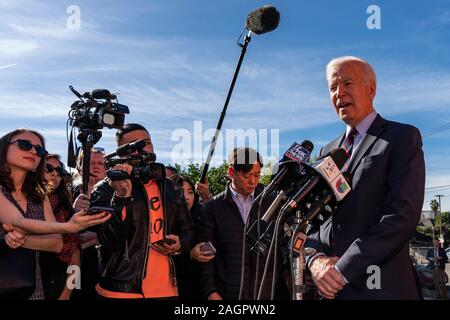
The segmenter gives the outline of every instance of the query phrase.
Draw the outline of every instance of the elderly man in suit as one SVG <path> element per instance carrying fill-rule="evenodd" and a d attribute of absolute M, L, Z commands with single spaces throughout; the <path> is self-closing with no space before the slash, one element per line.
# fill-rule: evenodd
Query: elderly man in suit
<path fill-rule="evenodd" d="M 327 78 L 330 97 L 339 117 L 347 126 L 344 134 L 328 144 L 321 150 L 321 154 L 325 154 L 334 148 L 341 147 L 347 151 L 349 158 L 343 169 L 351 174 L 352 192 L 339 204 L 335 213 L 318 228 L 310 230 L 307 246 L 313 248 L 311 255 L 307 257 L 307 263 L 319 292 L 324 297 L 330 299 L 418 299 L 413 269 L 409 256 L 409 241 L 419 221 L 424 195 L 425 171 L 421 137 L 418 129 L 412 126 L 383 119 L 375 110 L 373 104 L 376 93 L 376 78 L 374 70 L 366 61 L 355 57 L 341 57 L 332 60 L 327 67 Z"/>

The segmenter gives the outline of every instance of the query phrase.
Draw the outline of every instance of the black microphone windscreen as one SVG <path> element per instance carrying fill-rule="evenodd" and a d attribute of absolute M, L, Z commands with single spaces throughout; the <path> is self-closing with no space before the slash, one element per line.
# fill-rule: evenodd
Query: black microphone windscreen
<path fill-rule="evenodd" d="M 255 10 L 248 15 L 246 25 L 247 29 L 251 31 L 256 34 L 261 34 L 272 31 L 278 26 L 280 18 L 280 14 L 274 6 L 268 5 L 267 5 Z"/>
<path fill-rule="evenodd" d="M 135 140 L 134 145 L 136 150 L 140 150 L 144 148 L 146 145 L 147 144 L 145 140 L 141 139 L 136 141 Z"/>
<path fill-rule="evenodd" d="M 111 95 L 109 91 L 106 89 L 94 89 L 91 94 L 94 99 L 109 99 Z"/>
<path fill-rule="evenodd" d="M 303 148 L 307 149 L 310 153 L 312 152 L 314 148 L 314 144 L 310 141 L 308 140 L 304 140 L 301 144 Z"/>

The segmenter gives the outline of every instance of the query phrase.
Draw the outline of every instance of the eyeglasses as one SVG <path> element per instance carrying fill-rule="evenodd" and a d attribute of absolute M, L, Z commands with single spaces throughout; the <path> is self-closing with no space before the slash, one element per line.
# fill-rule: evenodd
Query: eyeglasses
<path fill-rule="evenodd" d="M 51 173 L 55 170 L 59 176 L 64 177 L 67 173 L 68 172 L 61 167 L 53 167 L 52 165 L 48 164 L 46 166 L 46 171 L 47 173 Z"/>
<path fill-rule="evenodd" d="M 29 151 L 34 147 L 38 156 L 42 158 L 46 156 L 48 153 L 44 147 L 37 145 L 33 145 L 30 140 L 18 139 L 17 140 L 11 141 L 9 144 L 9 145 L 17 142 L 18 144 L 19 149 L 23 151 Z"/>

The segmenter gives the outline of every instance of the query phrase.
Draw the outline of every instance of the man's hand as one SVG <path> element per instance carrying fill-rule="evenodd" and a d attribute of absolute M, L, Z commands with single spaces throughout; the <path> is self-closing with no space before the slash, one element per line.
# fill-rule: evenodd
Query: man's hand
<path fill-rule="evenodd" d="M 90 204 L 90 196 L 82 193 L 75 199 L 73 206 L 76 212 L 79 211 L 89 208 Z"/>
<path fill-rule="evenodd" d="M 126 198 L 131 197 L 132 193 L 132 183 L 130 179 L 124 179 L 126 180 L 109 181 L 109 185 L 115 190 L 117 196 L 122 198 Z M 114 165 L 113 170 L 118 170 L 128 172 L 126 173 L 131 174 L 133 167 L 127 164 L 119 164 L 115 166 Z"/>
<path fill-rule="evenodd" d="M 206 255 L 204 255 L 203 251 L 200 250 L 201 246 L 206 243 L 205 242 L 201 242 L 194 246 L 194 248 L 192 248 L 190 252 L 191 258 L 196 260 L 199 262 L 207 262 L 213 259 L 215 255 L 210 255 L 212 256 Z"/>
<path fill-rule="evenodd" d="M 211 193 L 209 189 L 209 186 L 207 178 L 205 182 L 206 183 L 197 182 L 195 186 L 195 188 L 197 192 L 200 196 L 203 201 L 206 202 L 210 200 L 211 198 Z"/>
<path fill-rule="evenodd" d="M 164 255 L 170 255 L 179 252 L 181 248 L 181 245 L 179 239 L 180 238 L 176 235 L 170 234 L 165 236 L 165 238 L 174 240 L 175 242 L 174 244 L 170 245 L 166 243 L 162 245 L 156 244 L 151 244 L 151 248 L 152 248 L 160 253 Z"/>
<path fill-rule="evenodd" d="M 334 268 L 335 264 L 338 261 L 339 257 L 335 257 L 317 256 L 313 261 L 310 268 L 313 280 L 319 291 L 319 294 L 328 299 L 334 299 L 336 294 L 345 287 L 345 281 L 343 275 Z"/>

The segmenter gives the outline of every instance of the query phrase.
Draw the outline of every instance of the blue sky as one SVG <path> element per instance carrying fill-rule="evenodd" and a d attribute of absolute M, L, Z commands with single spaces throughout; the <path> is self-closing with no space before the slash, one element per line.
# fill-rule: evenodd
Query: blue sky
<path fill-rule="evenodd" d="M 213 0 L 141 1 L 58 1 L 0 0 L 0 136 L 18 127 L 34 128 L 46 135 L 48 150 L 66 155 L 66 140 L 65 127 L 69 106 L 75 99 L 67 87 L 71 84 L 81 92 L 104 87 L 119 93 L 120 102 L 131 107 L 126 122 L 141 122 L 151 131 L 159 161 L 167 163 L 177 161 L 170 155 L 177 142 L 170 138 L 177 128 L 193 133 L 194 121 L 201 121 L 204 129 L 215 128 L 240 51 L 236 43 L 248 13 L 268 2 L 262 1 Z M 427 172 L 426 187 L 450 185 L 450 129 L 434 135 L 427 135 L 431 130 L 450 123 L 450 1 L 446 0 L 426 1 L 317 1 L 271 1 L 281 13 L 280 25 L 275 31 L 259 36 L 253 35 L 222 129 L 279 130 L 279 155 L 293 142 L 308 139 L 314 142 L 317 150 L 342 132 L 343 128 L 329 102 L 324 74 L 325 64 L 335 56 L 356 55 L 367 59 L 376 69 L 378 80 L 378 92 L 374 105 L 379 113 L 388 119 L 413 124 L 423 133 Z M 375 4 L 381 8 L 381 30 L 369 30 L 366 25 L 368 6 Z M 71 16 L 66 12 L 68 5 L 77 5 L 81 11 L 81 28 L 77 31 L 67 29 L 67 19 Z M 427 190 L 424 210 L 435 194 L 444 194 L 443 209 L 450 210 L 450 188 Z M 105 129 L 102 140 L 96 145 L 114 150 L 113 131 Z M 217 154 L 216 161 L 229 151 L 226 144 Z M 207 148 L 208 139 L 200 147 Z"/>

